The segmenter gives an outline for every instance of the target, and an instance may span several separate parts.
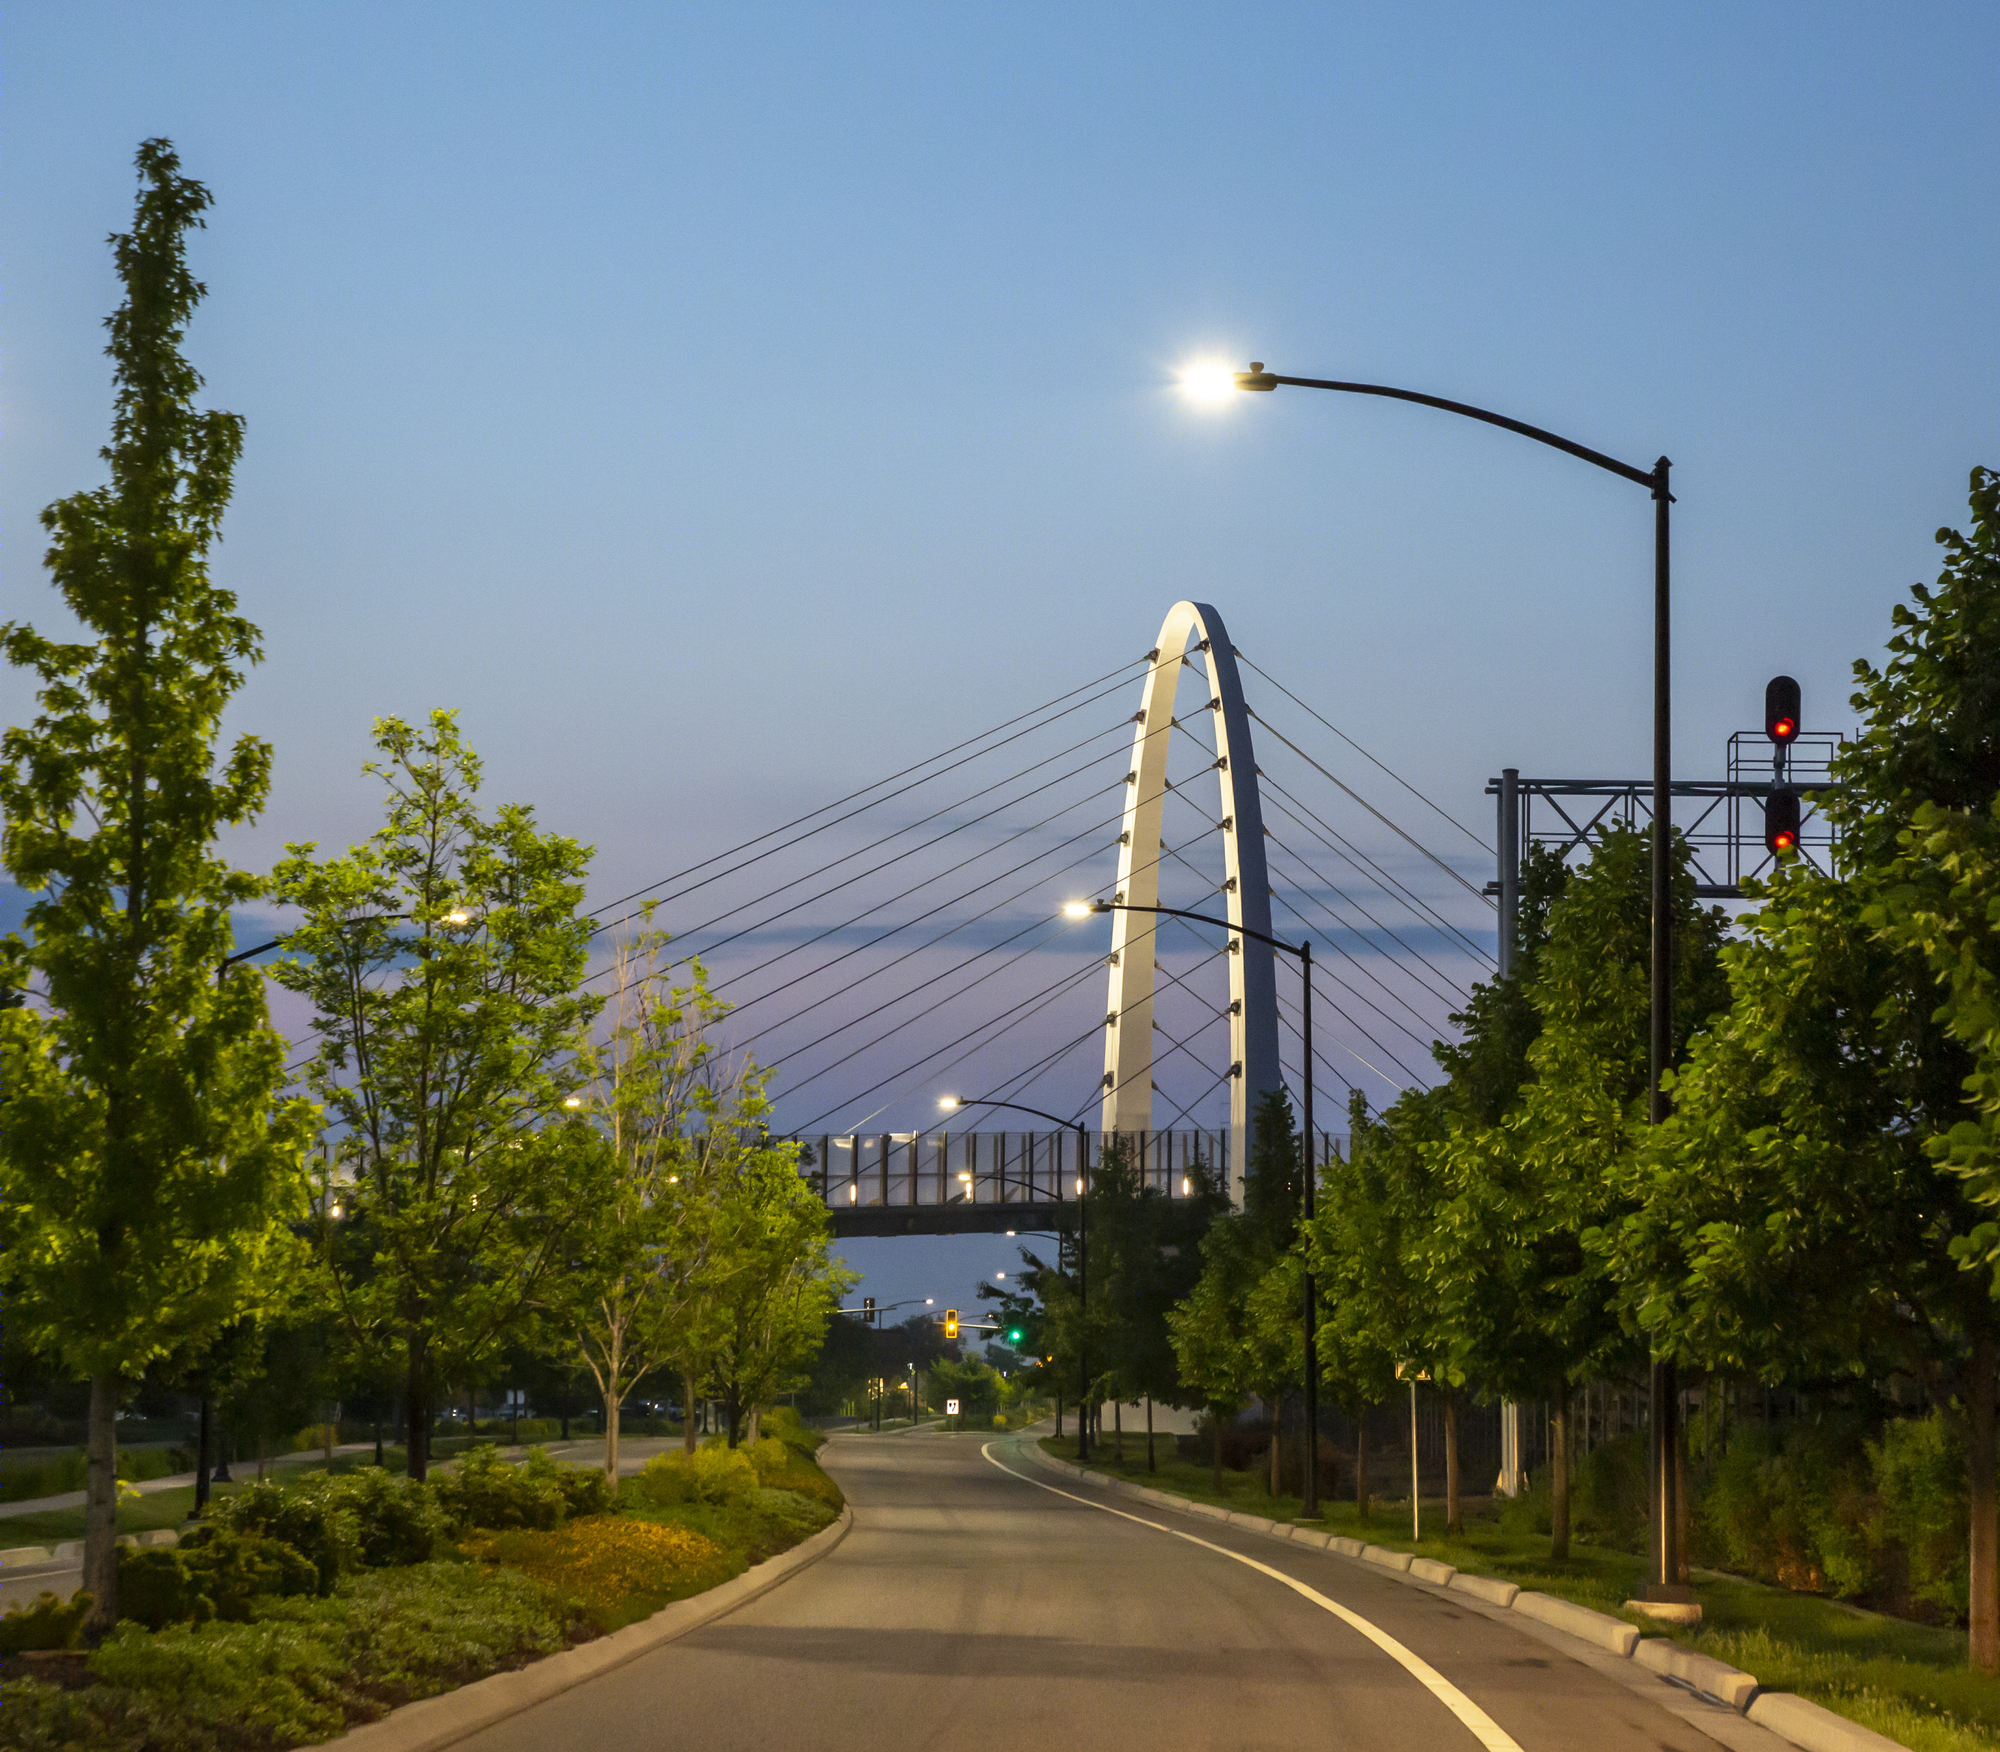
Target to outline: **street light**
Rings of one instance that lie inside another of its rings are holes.
[[[1303,1113],[1304,1157],[1302,1225],[1309,1224],[1315,1213],[1316,1152],[1314,1143],[1311,951],[1309,939],[1295,945],[1231,921],[1178,908],[1100,900],[1064,904],[1065,916],[1080,918],[1117,911],[1138,911],[1215,925],[1240,936],[1249,937],[1298,958],[1302,977]],[[1306,1453],[1301,1518],[1316,1518],[1320,1513],[1317,1490],[1317,1395],[1316,1288],[1308,1256],[1305,1261],[1302,1323],[1304,1346]]]
[[[939,1107],[948,1112],[967,1107],[992,1107],[1024,1112],[1066,1129],[1075,1129],[1079,1139],[1079,1173],[1077,1180],[1079,1227],[1078,1269],[1079,1293],[1079,1362],[1081,1389],[1078,1404],[1078,1462],[1089,1458],[1089,1375],[1087,1358],[1087,1216],[1088,1133],[1081,1121],[1070,1120],[1020,1103],[989,1098],[963,1098],[950,1094],[939,1097]]]
[[[1467,404],[1384,385],[1296,377],[1268,372],[1262,362],[1252,362],[1249,371],[1232,374],[1238,391],[1271,392],[1282,385],[1386,398],[1427,406],[1509,430],[1566,453],[1645,488],[1654,500],[1654,681],[1649,1034],[1649,1122],[1662,1124],[1668,1110],[1661,1083],[1671,1055],[1673,963],[1669,844],[1670,823],[1670,459],[1663,455],[1644,470],[1535,426]],[[1678,1529],[1678,1387],[1674,1363],[1656,1356],[1651,1367],[1650,1499],[1654,1523],[1646,1597],[1660,1601],[1692,1601],[1692,1590],[1680,1581],[1682,1555]],[[1503,900],[1502,952],[1510,945],[1514,921]],[[1201,394],[1212,377],[1188,378],[1190,391]]]

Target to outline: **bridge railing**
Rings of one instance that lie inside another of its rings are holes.
[[[1073,1203],[1077,1195],[1080,1135],[1073,1131],[891,1132],[800,1137],[800,1173],[813,1182],[829,1208]],[[1225,1186],[1228,1180],[1231,1133],[1224,1129],[1126,1133],[1121,1138],[1139,1157],[1143,1185],[1170,1198],[1188,1197],[1195,1191],[1197,1164],[1205,1167]],[[1094,1166],[1121,1133],[1089,1133],[1090,1160]],[[1321,1132],[1316,1158],[1323,1162],[1342,1150],[1343,1137]]]

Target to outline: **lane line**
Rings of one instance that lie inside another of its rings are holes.
[[[1240,1563],[1278,1582],[1318,1606],[1367,1638],[1419,1681],[1463,1723],[1488,1752],[1523,1752],[1519,1744],[1461,1690],[1404,1644],[1352,1610],[1276,1568],[1192,1534],[1058,1488],[1010,1468],[993,1456],[994,1443],[983,1445],[981,1455],[1003,1473],[1068,1500],[1172,1536]]]

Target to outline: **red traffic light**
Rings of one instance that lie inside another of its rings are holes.
[[[1801,805],[1799,793],[1789,788],[1780,788],[1772,792],[1765,802],[1765,841],[1768,849],[1774,856],[1793,852],[1798,848],[1801,820]]]
[[[1799,682],[1788,676],[1781,675],[1772,678],[1766,686],[1766,732],[1771,741],[1781,746],[1787,746],[1795,740],[1799,732],[1801,708],[1801,692]]]

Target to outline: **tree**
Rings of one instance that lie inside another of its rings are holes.
[[[605,1151],[600,1135],[568,1106],[588,1078],[587,1030],[602,1001],[577,991],[592,927],[577,914],[589,853],[570,839],[538,831],[530,808],[505,804],[487,818],[478,810],[479,764],[448,712],[436,712],[421,732],[394,718],[377,721],[376,743],[384,758],[365,766],[389,791],[386,826],[343,856],[316,862],[314,845],[293,845],[274,875],[273,895],[303,912],[273,977],[312,1002],[318,1047],[307,1076],[340,1130],[334,1150],[349,1187],[348,1241],[331,1258],[334,1300],[347,1341],[362,1357],[400,1357],[409,1427],[408,1472],[425,1477],[430,1416],[441,1379],[461,1379],[537,1312],[546,1277],[567,1254],[603,1180]]]
[[[766,1074],[751,1068],[742,1072],[739,1100],[732,1111],[715,1116],[706,1133],[717,1188],[713,1282],[688,1330],[688,1342],[701,1358],[700,1377],[724,1406],[729,1446],[736,1447],[745,1419],[778,1395],[806,1383],[808,1366],[823,1344],[827,1322],[859,1276],[831,1256],[831,1220],[812,1183],[799,1174],[796,1143],[773,1143],[762,1134]]]
[[[111,239],[125,300],[108,323],[116,389],[108,485],[74,494],[43,512],[54,584],[89,637],[58,643],[17,622],[0,629],[0,652],[39,678],[39,717],[0,740],[0,862],[33,895],[26,932],[0,949],[0,988],[39,989],[40,1005],[0,1009],[0,1128],[7,1276],[35,1333],[90,1385],[84,1578],[95,1633],[116,1617],[115,1422],[122,1383],[174,1346],[242,1315],[285,1277],[286,1219],[303,1209],[309,1109],[283,1097],[285,1046],[268,1021],[261,977],[229,965],[232,908],[256,898],[262,885],[215,854],[218,831],[254,819],[268,794],[270,747],[245,735],[217,762],[221,714],[261,651],[258,633],[207,571],[244,435],[239,417],[193,406],[202,381],[180,352],[183,332],[206,288],[189,273],[185,242],[211,201],[164,139],[139,147],[140,193],[132,232]]]
[[[1448,1337],[1454,1375],[1520,1397],[1546,1397],[1552,1405],[1552,1555],[1568,1556],[1568,1400],[1573,1384],[1637,1354],[1637,1335],[1619,1315],[1617,1291],[1605,1254],[1586,1240],[1621,1219],[1620,1175],[1647,1134],[1650,860],[1647,835],[1614,828],[1599,842],[1587,867],[1572,874],[1549,915],[1549,935],[1526,991],[1541,1028],[1524,1056],[1532,1078],[1497,1125],[1453,1115],[1442,1140],[1426,1149],[1442,1194],[1425,1248],[1426,1277]],[[1718,959],[1724,916],[1698,908],[1685,845],[1674,845],[1676,1059],[1691,1035],[1727,1001]]]
[[[602,1191],[584,1215],[568,1266],[556,1275],[549,1297],[566,1336],[575,1338],[598,1389],[604,1412],[606,1477],[616,1481],[621,1407],[640,1379],[684,1354],[703,1301],[712,1291],[720,1232],[723,1142],[742,1111],[742,1090],[721,1089],[714,1028],[728,1008],[709,993],[703,967],[694,962],[689,986],[664,990],[666,935],[648,930],[615,960],[614,1025],[602,1053],[594,1101],[610,1151]]]
[[[1763,1377],[1872,1378],[1904,1371],[1942,1405],[1956,1400],[1969,1467],[1969,1655],[1976,1668],[2000,1671],[2000,1581],[1993,1456],[2000,1322],[1989,1273],[1960,1268],[1992,1264],[1991,1190],[1978,1161],[1981,1052],[1991,1051],[1976,1014],[1999,881],[1979,853],[2000,789],[2000,572],[1994,476],[1973,475],[1974,537],[1940,531],[1948,559],[1936,593],[1918,586],[1915,608],[1898,605],[1885,668],[1857,664],[1863,728],[1834,764],[1841,789],[1819,800],[1840,833],[1835,878],[1791,862],[1774,874],[1743,940],[1724,953],[1733,1002],[1675,1082],[1676,1114],[1635,1165],[1634,1208],[1613,1241],[1628,1306],[1661,1347],[1716,1368]]]

